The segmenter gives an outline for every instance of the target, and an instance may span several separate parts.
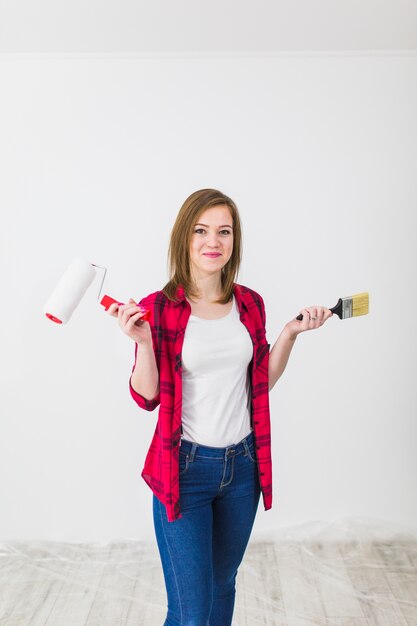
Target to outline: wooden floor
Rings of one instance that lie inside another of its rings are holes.
[[[233,626],[417,626],[417,539],[366,541],[250,541],[237,575],[237,591]],[[162,626],[166,615],[166,598],[162,571],[156,545],[129,541],[107,544],[80,544],[41,542],[0,544],[0,626]]]

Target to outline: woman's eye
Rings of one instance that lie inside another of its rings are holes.
[[[193,232],[197,233],[201,231],[204,231],[205,233],[205,229],[201,228],[197,229]],[[219,232],[226,233],[228,235],[232,232],[227,230],[223,230]]]

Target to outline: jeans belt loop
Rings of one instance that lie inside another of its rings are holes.
[[[193,441],[192,446],[190,452],[189,461],[192,462],[194,461],[194,459],[198,446],[198,444],[194,442]]]
[[[245,450],[245,456],[248,455],[249,451],[249,447],[247,443],[246,439],[247,438],[243,439],[243,442]]]

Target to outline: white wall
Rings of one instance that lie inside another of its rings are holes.
[[[158,53],[183,52],[260,52],[315,50],[417,50],[417,14],[415,0],[316,0],[256,0],[211,0],[207,2],[192,0],[117,0],[44,0],[3,0],[0,4],[0,52],[17,53],[73,52],[86,53],[106,52],[111,53],[151,52]]]
[[[238,280],[263,294],[267,310],[267,337],[273,345],[285,323],[307,305],[333,306],[339,298],[364,291],[370,292],[370,315],[341,322],[335,315],[321,329],[299,335],[286,371],[270,394],[273,444],[274,507],[266,513],[261,501],[253,536],[292,523],[346,516],[368,516],[417,527],[416,472],[415,309],[417,120],[417,55],[304,55],[121,57],[4,57],[0,59],[1,273],[1,331],[0,535],[1,539],[108,540],[122,537],[153,538],[151,492],[140,475],[158,415],[140,410],[130,397],[128,386],[135,347],[98,303],[99,276],[66,326],[55,325],[42,315],[42,305],[75,255],[109,268],[103,291],[120,299],[139,298],[162,287],[167,278],[166,259],[170,231],[181,204],[190,193],[202,187],[217,187],[234,198],[240,209],[244,230],[244,261]]]

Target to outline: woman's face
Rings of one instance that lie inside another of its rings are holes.
[[[231,257],[233,249],[233,228],[232,217],[229,208],[224,205],[219,205],[210,208],[203,212],[198,219],[198,223],[194,226],[190,244],[190,261],[193,274],[196,279],[221,271]],[[208,253],[216,253],[218,256],[208,256]]]

